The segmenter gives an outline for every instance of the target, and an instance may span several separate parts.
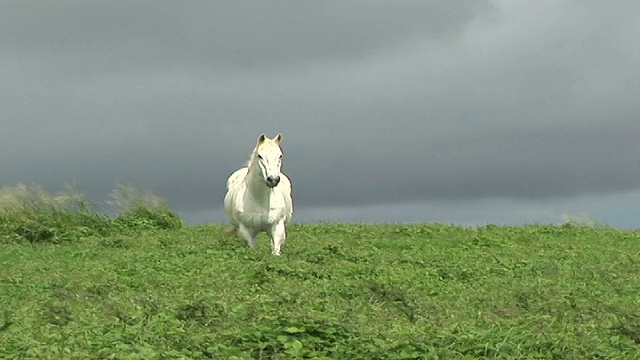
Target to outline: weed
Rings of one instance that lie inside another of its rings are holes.
[[[256,251],[224,235],[225,225],[182,226],[173,214],[161,221],[157,215],[169,209],[154,197],[121,189],[120,204],[144,204],[143,209],[124,205],[114,219],[94,213],[84,200],[70,207],[70,198],[19,187],[12,192],[0,193],[0,217],[0,358],[83,358],[298,359],[640,359],[640,302],[640,233],[584,224],[468,228],[438,224],[392,225],[342,224],[294,224],[289,228],[286,252],[280,257],[270,256],[267,236],[259,236]],[[144,202],[124,201],[129,193],[131,198],[149,197]]]
[[[13,325],[10,314],[8,310],[4,310],[3,315],[3,319],[0,326],[0,333],[1,333],[5,331],[12,325]]]

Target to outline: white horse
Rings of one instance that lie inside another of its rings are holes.
[[[273,255],[279,255],[286,238],[286,228],[293,214],[292,188],[290,179],[281,171],[282,161],[282,151],[280,145],[283,135],[279,133],[274,139],[268,139],[264,133],[258,137],[257,144],[251,155],[246,167],[240,169],[231,174],[227,181],[227,191],[224,201],[224,210],[232,225],[230,232],[239,232],[253,250],[256,246],[256,236],[261,231],[267,232],[271,239],[271,250]]]

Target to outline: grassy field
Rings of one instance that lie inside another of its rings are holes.
[[[577,225],[467,228],[438,224],[405,225],[315,224],[293,224],[281,258],[270,255],[267,236],[261,234],[257,251],[248,250],[239,239],[224,234],[223,225],[182,226],[170,216],[138,209],[111,220],[90,213],[48,212],[23,213],[0,215],[0,359],[522,359],[640,359],[640,232]]]

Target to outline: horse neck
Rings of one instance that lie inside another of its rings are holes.
[[[258,172],[257,166],[254,161],[248,165],[248,172],[246,177],[247,187],[248,189],[256,200],[262,200],[267,203],[271,194],[271,189],[266,186],[263,179]]]

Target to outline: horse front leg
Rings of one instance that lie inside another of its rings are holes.
[[[280,255],[281,251],[281,247],[284,243],[286,238],[286,231],[284,221],[281,221],[275,224],[274,224],[270,232],[271,242],[271,249],[273,255]]]
[[[238,228],[238,230],[240,234],[245,240],[250,248],[255,249],[256,247],[256,233],[242,224],[240,224]]]

